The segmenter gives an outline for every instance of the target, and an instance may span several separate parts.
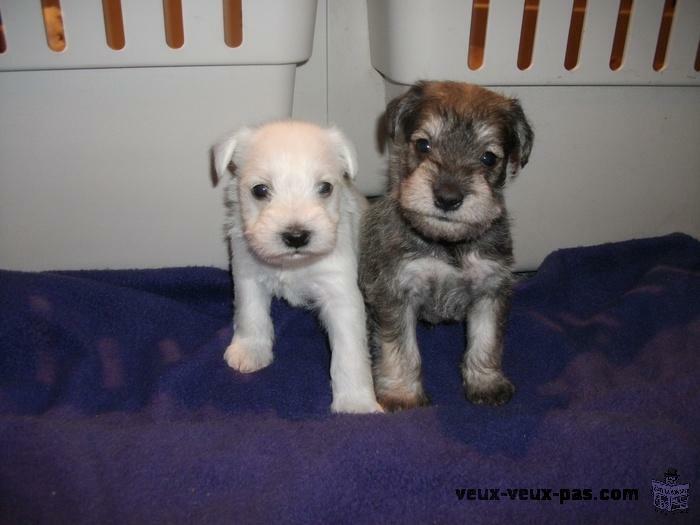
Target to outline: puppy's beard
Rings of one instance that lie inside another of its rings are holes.
[[[281,240],[281,231],[271,236],[264,234],[260,235],[250,231],[244,233],[248,245],[254,255],[263,262],[273,266],[295,267],[308,264],[329,254],[335,246],[335,236],[323,235],[324,239],[318,239],[319,234],[317,230],[312,230],[312,239],[308,245],[300,248],[287,247]],[[314,241],[313,237],[318,237]]]
[[[495,200],[488,184],[483,180],[477,180],[472,183],[470,190],[461,206],[454,211],[446,212],[434,206],[432,189],[429,177],[416,172],[408,179],[401,182],[398,199],[402,215],[413,228],[427,238],[440,241],[455,242],[476,238],[483,234],[503,212],[502,206]]]
[[[244,236],[251,251],[259,260],[273,266],[284,267],[296,267],[309,264],[329,254],[335,248],[337,236],[337,223],[332,221],[329,217],[322,214],[316,214],[313,220],[299,224],[303,229],[307,229],[310,233],[309,244],[296,248],[287,246],[282,239],[282,235],[290,223],[296,223],[297,221],[286,219],[281,222],[261,215],[256,222],[246,226]]]
[[[418,212],[403,208],[402,214],[411,227],[424,237],[436,241],[457,242],[478,237],[484,233],[490,223],[486,224],[481,223],[473,224],[455,221],[435,216],[428,215]]]
[[[295,250],[289,249],[287,253],[282,253],[278,255],[269,255],[264,258],[256,253],[259,258],[269,265],[284,268],[295,268],[308,265],[322,258],[330,252],[330,250],[322,252],[305,250]]]

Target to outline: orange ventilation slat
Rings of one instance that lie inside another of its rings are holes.
[[[615,71],[621,68],[624,60],[624,56],[627,39],[630,18],[633,7],[633,0],[620,0],[617,21],[613,41],[609,66],[611,70]]]
[[[667,50],[676,6],[676,0],[666,0],[664,7],[663,13],[658,35],[657,44],[653,61],[653,68],[656,72],[661,70],[665,67]]]
[[[170,48],[177,49],[183,47],[184,43],[183,10],[182,12],[182,0],[163,0],[163,7],[165,28],[166,42]]]
[[[45,31],[48,47],[55,52],[61,52],[65,50],[66,46],[66,40],[64,28],[63,17],[60,0],[41,0],[42,13]]]
[[[4,53],[7,49],[7,45],[5,37],[4,24],[3,24],[1,12],[0,13],[0,54]]]
[[[242,44],[243,38],[242,11],[241,0],[223,0],[224,35],[226,45],[232,48],[238,47]]]
[[[521,70],[527,70],[532,64],[535,38],[539,6],[539,0],[525,0],[524,5],[520,39],[517,62],[517,67]]]
[[[583,29],[587,4],[587,0],[574,0],[571,17],[567,45],[565,55],[564,65],[567,70],[573,70],[578,64],[580,55],[580,51],[583,33]]]
[[[479,69],[483,65],[489,6],[489,0],[472,0],[472,13],[469,37],[468,62],[469,69],[474,70]]]
[[[122,50],[125,46],[125,37],[121,4],[121,0],[102,0],[103,11],[105,30],[106,41],[108,46],[114,50]]]

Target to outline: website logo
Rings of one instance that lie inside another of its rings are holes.
[[[688,502],[689,484],[682,484],[678,483],[679,477],[677,470],[673,468],[669,468],[664,475],[664,482],[652,480],[652,492],[654,507],[659,510],[665,512],[683,512],[688,510]]]

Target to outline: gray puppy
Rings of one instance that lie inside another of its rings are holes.
[[[433,323],[451,320],[467,320],[467,345],[461,368],[465,394],[471,402],[496,405],[508,402],[515,389],[501,369],[504,324],[507,318],[512,282],[512,244],[503,192],[504,185],[527,163],[534,135],[518,101],[477,86],[453,82],[419,82],[389,104],[385,113],[390,154],[388,194],[376,201],[364,217],[361,234],[360,285],[366,301],[373,360],[374,382],[378,400],[387,410],[403,409],[429,404],[421,379],[421,360],[416,338],[417,319]]]

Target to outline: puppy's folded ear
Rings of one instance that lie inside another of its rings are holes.
[[[358,164],[355,149],[351,142],[347,138],[339,129],[332,127],[327,130],[328,136],[332,146],[335,150],[341,162],[341,164],[345,173],[350,179],[354,179],[358,171]]]
[[[212,150],[215,170],[218,177],[222,178],[226,171],[232,161],[237,165],[236,158],[240,156],[240,152],[244,149],[245,145],[253,132],[250,128],[244,127],[230,135],[225,137],[216,144]]]
[[[534,132],[523,111],[519,101],[516,99],[511,99],[511,107],[508,114],[510,139],[512,146],[511,152],[509,158],[509,178],[512,179],[518,174],[520,169],[526,165],[529,159],[532,148],[534,137]]]
[[[417,121],[420,104],[423,94],[425,82],[418,82],[411,87],[406,93],[390,101],[385,112],[386,132],[392,141],[395,141],[398,135],[402,133],[405,140],[414,130]]]

